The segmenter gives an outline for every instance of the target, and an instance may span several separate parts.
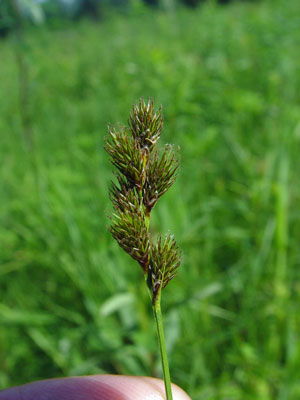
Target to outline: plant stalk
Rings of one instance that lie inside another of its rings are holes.
[[[173,400],[171,387],[171,383],[169,367],[167,356],[165,340],[162,318],[161,309],[161,290],[160,290],[157,298],[153,306],[153,310],[156,323],[160,352],[163,370],[164,384],[165,384],[166,400]]]

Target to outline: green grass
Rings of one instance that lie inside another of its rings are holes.
[[[182,165],[178,181],[153,211],[152,232],[172,231],[185,254],[179,277],[164,291],[163,306],[172,379],[186,390],[194,400],[298,400],[300,395],[299,371],[300,231],[300,160],[300,57],[300,4],[298,0],[276,0],[257,3],[236,3],[224,8],[208,4],[194,11],[182,10],[174,14],[152,14],[111,18],[98,25],[86,22],[59,30],[35,29],[25,36],[30,81],[28,109],[35,146],[31,154],[27,150],[19,114],[17,74],[13,39],[0,42],[0,313],[0,388],[37,379],[79,374],[110,373],[161,376],[158,348],[151,307],[140,269],[115,243],[107,232],[108,184],[113,175],[102,144],[107,124],[126,120],[129,110],[139,97],[152,98],[164,107],[165,125],[162,141],[181,146]]]

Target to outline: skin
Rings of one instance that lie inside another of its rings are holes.
[[[96,375],[83,377],[61,378],[34,382],[28,384],[0,391],[0,400],[165,400],[164,384],[163,381],[155,378],[127,376],[107,375]],[[181,389],[172,383],[173,400],[191,400],[189,396]]]

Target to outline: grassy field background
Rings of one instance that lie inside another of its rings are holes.
[[[300,1],[275,0],[217,6],[209,2],[195,10],[179,10],[170,14],[152,11],[129,16],[112,16],[97,25],[88,21],[53,29],[35,28],[25,33],[23,49],[29,70],[29,88],[26,109],[34,144],[28,151],[20,118],[18,75],[13,37],[0,41],[0,388],[37,379],[83,374],[108,373],[161,376],[157,342],[148,296],[140,269],[113,241],[106,229],[109,208],[108,185],[113,176],[103,145],[107,123],[126,122],[131,106],[142,96],[163,105],[165,127],[161,143],[173,143],[181,148],[182,163],[178,181],[153,210],[152,231],[172,231],[185,254],[179,277],[164,291],[163,305],[172,379],[186,390],[194,400],[298,400],[300,396],[300,250],[300,158]]]

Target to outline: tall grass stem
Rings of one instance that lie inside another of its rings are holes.
[[[163,375],[165,387],[166,395],[166,400],[173,400],[172,394],[170,374],[166,348],[165,338],[164,334],[162,317],[161,310],[161,291],[153,307],[153,310],[156,324],[159,344],[161,358],[163,371]]]

